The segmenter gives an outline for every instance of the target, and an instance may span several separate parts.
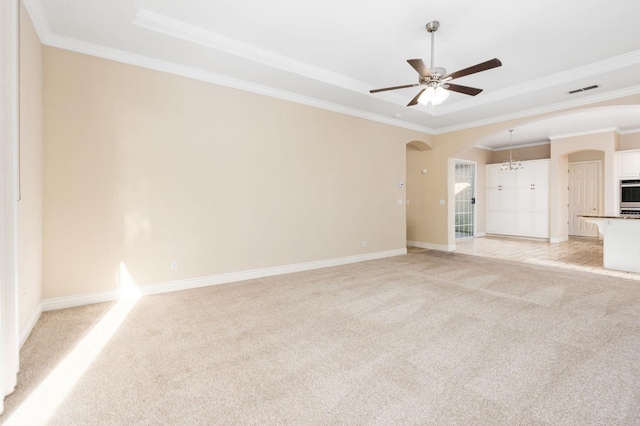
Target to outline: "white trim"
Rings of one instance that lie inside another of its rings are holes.
[[[577,107],[640,93],[640,85],[579,98],[572,100],[479,120],[436,129],[421,125],[400,121],[394,118],[339,105],[197,69],[76,40],[51,33],[41,1],[35,0],[24,0],[37,32],[43,44],[103,58],[248,91],[361,118],[432,135],[438,135]],[[185,23],[178,25],[155,13],[140,8],[141,12],[136,18],[138,25],[174,36],[209,46],[214,42],[216,48],[229,50],[241,43],[242,49],[232,51],[239,56],[249,56],[253,60],[268,61],[271,65],[300,74],[303,70],[310,73],[303,75],[363,94],[363,83],[335,73],[280,56],[276,59],[265,57],[262,49],[220,36]],[[640,62],[640,50],[602,61],[503,89],[493,93],[485,93],[482,98],[476,98],[440,107],[432,113],[437,116],[478,105],[503,99],[522,93],[539,90],[566,78],[573,79],[581,75],[586,76]],[[403,102],[384,98],[387,102],[404,106]]]
[[[50,27],[46,18],[46,14],[40,0],[22,0],[23,3],[29,14],[36,31],[41,42],[41,43],[45,44],[45,41],[51,36],[51,32]]]
[[[370,85],[358,80],[305,63],[271,51],[218,34],[208,30],[140,7],[132,24],[151,31],[240,57],[286,71],[362,94],[368,94]],[[535,79],[484,94],[481,98],[472,98],[433,109],[432,114],[437,117],[495,102],[562,84],[608,72],[640,63],[640,49],[604,60]],[[406,102],[396,96],[386,96],[385,101],[404,107]]]
[[[42,300],[42,308],[43,312],[63,309],[87,305],[113,301],[120,299],[120,292],[114,291],[112,292],[96,293],[62,297]]]
[[[618,133],[621,135],[629,134],[638,133],[640,132],[640,128],[635,128],[637,129],[622,130],[618,130]]]
[[[323,268],[348,264],[403,255],[407,253],[406,248],[398,249],[351,256],[282,266],[231,273],[152,284],[139,287],[141,295],[150,295],[192,289],[253,279]],[[55,298],[42,300],[42,311],[49,311],[111,301],[120,299],[120,293],[116,291],[107,292]]]
[[[640,94],[640,85],[607,92],[574,100],[551,104],[539,107],[498,116],[494,116],[489,118],[436,129],[434,131],[433,135],[439,135],[461,130],[464,130],[507,121],[530,117],[563,110],[610,100],[633,95]]]
[[[45,44],[54,47],[150,69],[219,85],[247,91],[339,113],[424,133],[431,135],[434,130],[428,127],[400,121],[398,119],[356,109],[262,85],[257,84],[186,66],[106,47],[54,34],[47,38]]]
[[[212,32],[201,27],[195,26],[140,7],[133,21],[134,25],[172,37],[180,39],[212,49],[240,57],[269,66],[359,93],[369,93],[370,86],[362,82],[328,70],[301,62],[280,54]]]
[[[595,134],[611,132],[615,132],[619,133],[619,129],[616,127],[610,127],[608,128],[600,129],[581,132],[577,132],[568,134],[549,136],[549,140],[555,140],[567,138],[572,137],[576,137]]]
[[[482,98],[474,99],[470,99],[447,105],[438,109],[438,116],[443,115],[481,105],[499,101],[532,92],[535,92],[562,84],[604,73],[609,73],[619,69],[640,63],[640,49],[632,52],[627,53],[583,66],[570,69],[560,72],[484,94]],[[581,98],[567,102],[573,102],[580,101],[585,98]],[[595,96],[607,95],[602,93]]]
[[[543,141],[541,142],[530,143],[524,144],[514,145],[513,144],[512,149],[517,149],[531,147],[545,145],[549,145],[551,141]],[[510,150],[508,146],[501,146],[503,147],[490,148],[490,147],[485,148],[483,149],[488,149],[494,152]]]
[[[475,235],[476,238],[486,237],[486,232],[480,232]]]
[[[3,399],[15,389],[19,367],[18,295],[17,280],[17,147],[19,134],[18,125],[19,112],[18,79],[19,1],[11,0],[0,3],[0,74],[4,77],[0,79],[0,214],[0,296],[0,413],[4,410]]]
[[[19,336],[19,345],[21,349],[22,347],[31,333],[37,322],[40,318],[42,314],[43,310],[43,305],[44,304],[40,303],[32,314],[27,322],[20,331]]]
[[[407,240],[407,245],[409,246],[428,249],[441,251],[450,252],[455,250],[455,244],[451,245],[444,245],[418,241],[412,240]]]
[[[549,240],[549,242],[553,244],[565,242],[569,240],[568,234],[567,236],[559,237],[551,237]]]

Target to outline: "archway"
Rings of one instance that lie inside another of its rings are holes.
[[[449,143],[458,135],[467,137],[458,144],[457,150],[449,155],[449,159],[454,158],[463,152],[474,147],[485,147],[495,145],[498,140],[509,140],[504,137],[510,129],[515,129],[520,143],[545,142],[549,143],[550,175],[550,205],[551,213],[549,222],[550,242],[560,242],[568,239],[568,223],[567,192],[569,155],[586,150],[594,150],[602,152],[602,162],[601,177],[603,189],[602,194],[602,205],[598,212],[605,214],[615,214],[617,211],[615,203],[615,169],[614,152],[618,150],[621,130],[640,129],[640,105],[610,105],[553,113],[540,117],[504,122],[470,130],[466,136],[462,131],[440,137],[435,141],[445,140]],[[448,213],[449,245],[454,244],[453,236],[454,216],[450,208]],[[454,184],[449,181],[448,189],[449,195],[455,192]],[[479,136],[474,138],[468,136],[474,134]]]
[[[406,173],[405,177],[406,189],[406,232],[407,246],[419,247],[426,248],[422,242],[420,235],[424,230],[425,225],[423,220],[428,214],[426,210],[425,201],[429,190],[427,186],[428,172],[426,165],[426,160],[429,153],[432,149],[431,144],[421,141],[415,140],[406,143]]]

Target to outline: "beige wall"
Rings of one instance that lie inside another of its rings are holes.
[[[516,148],[512,149],[512,155],[514,160],[523,161],[546,159],[550,159],[550,144],[548,143],[538,145],[520,148]],[[492,156],[491,163],[501,163],[504,161],[509,160],[509,149],[504,150],[494,151]]]
[[[48,47],[44,51],[45,136],[44,297],[49,298],[116,290],[119,267],[123,264],[138,285],[222,274],[404,248],[406,241],[406,209],[396,201],[407,198],[398,183],[405,180],[406,143],[430,138],[424,134],[272,98]],[[173,259],[180,263],[177,272],[169,269]]]
[[[478,189],[484,178],[482,163],[499,162],[503,153],[474,152],[471,147],[515,126],[566,113],[551,113],[432,136],[236,90],[45,47],[45,233],[44,292],[46,298],[115,290],[119,266],[124,264],[136,282],[141,285],[402,248],[406,238],[446,248],[453,247],[453,219],[451,158],[479,158]],[[550,144],[514,150],[517,160],[550,158]],[[639,95],[577,108],[640,104]],[[431,144],[432,150],[421,151],[405,146],[416,139]],[[179,271],[169,271],[171,260],[179,261]],[[477,232],[484,233],[484,219],[479,218]],[[398,205],[397,200],[410,199],[409,206]],[[406,193],[397,184],[406,178]]]
[[[637,133],[632,133],[619,135],[620,139],[619,140],[619,150],[623,150],[640,149],[640,132],[635,132]]]
[[[42,142],[43,138],[42,127],[43,104],[42,93],[43,70],[42,57],[42,47],[28,14],[21,3],[20,24],[20,188],[21,198],[18,204],[18,250],[19,326],[22,331],[30,318],[38,309],[42,296]]]
[[[406,236],[408,241],[420,241],[416,239],[424,229],[427,222],[425,218],[427,210],[427,201],[431,196],[428,191],[428,182],[431,176],[426,166],[426,162],[428,157],[428,151],[422,151],[408,144],[406,150],[406,196],[409,203],[406,207],[407,214],[406,223]],[[427,174],[422,173],[423,169],[427,169]]]
[[[583,150],[585,151],[580,151],[569,154],[568,159],[569,163],[581,162],[592,161],[604,161],[604,151],[588,150]]]

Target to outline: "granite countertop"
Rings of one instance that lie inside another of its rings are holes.
[[[587,218],[609,219],[625,219],[636,220],[640,220],[640,215],[578,215],[578,217]]]

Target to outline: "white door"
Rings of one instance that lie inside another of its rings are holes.
[[[598,237],[598,231],[596,226],[585,222],[579,215],[593,215],[598,214],[600,180],[599,171],[601,162],[596,161],[592,162],[569,163],[569,235],[578,236]]]
[[[460,160],[456,160],[455,169],[455,238],[457,239],[474,237],[475,233],[475,171],[476,163]]]

